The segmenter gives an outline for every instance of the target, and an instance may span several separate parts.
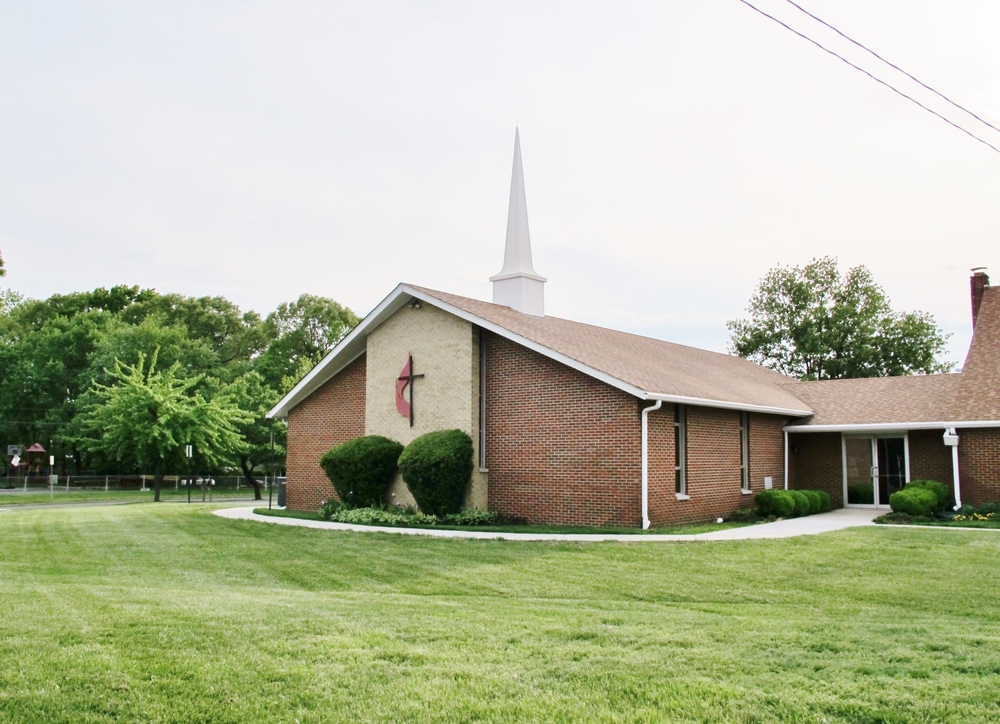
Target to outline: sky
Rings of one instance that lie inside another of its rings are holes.
[[[899,311],[929,311],[950,337],[948,359],[961,362],[971,334],[968,270],[990,265],[1000,280],[1000,155],[735,0],[632,2],[213,2],[64,2],[0,0],[0,249],[9,272],[3,284],[34,298],[125,283],[190,295],[221,295],[262,314],[305,293],[329,296],[364,315],[402,281],[487,300],[502,263],[515,124],[520,128],[535,270],[546,277],[546,313],[725,352],[728,321],[741,317],[759,279],[775,265],[803,265],[816,256],[836,256],[843,268],[866,264]],[[801,5],[995,125],[1000,126],[1000,6],[993,0],[801,0]],[[753,0],[756,5],[833,48],[1000,147],[1000,137],[803,15],[785,0]]]

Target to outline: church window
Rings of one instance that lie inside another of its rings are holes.
[[[686,431],[686,410],[684,405],[677,403],[674,407],[675,449],[675,477],[676,495],[687,495],[687,488]]]
[[[740,439],[741,461],[741,486],[743,490],[750,491],[750,462],[749,458],[750,438],[749,413],[745,411],[740,411]]]

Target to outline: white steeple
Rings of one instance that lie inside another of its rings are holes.
[[[544,316],[544,284],[547,280],[536,273],[533,269],[519,136],[519,131],[515,129],[514,153],[505,248],[503,269],[489,280],[493,283],[493,303],[511,307],[518,311],[537,316]]]

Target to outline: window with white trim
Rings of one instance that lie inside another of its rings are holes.
[[[749,452],[750,444],[749,413],[745,411],[740,411],[740,439],[741,461],[741,486],[743,490],[750,491],[750,463]]]
[[[676,495],[687,495],[686,464],[686,413],[685,406],[681,404],[674,404],[675,457],[675,481]]]

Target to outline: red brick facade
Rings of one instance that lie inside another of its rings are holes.
[[[488,485],[489,509],[533,523],[572,525],[639,526],[641,510],[640,431],[639,404],[634,397],[497,335],[485,333],[486,360],[486,463],[489,470]]]
[[[837,432],[827,433],[805,433],[789,435],[789,487],[793,489],[809,489],[822,490],[830,494],[833,507],[838,508],[844,506],[843,486],[843,459],[841,433]]]
[[[843,507],[843,465],[840,432],[790,434],[790,478],[793,489],[813,488],[825,490],[831,494],[835,507]],[[978,504],[1000,500],[1000,428],[983,429],[959,429],[959,456],[963,503]],[[951,449],[943,443],[943,429],[931,430],[912,430],[907,432],[910,480],[931,479],[953,486]]]
[[[962,429],[958,431],[960,438],[959,450],[960,478],[964,503],[978,505],[983,503],[1000,501],[1000,428],[981,428],[979,429]]]
[[[366,356],[362,355],[291,410],[288,416],[287,490],[286,502],[288,509],[317,511],[323,500],[336,499],[336,494],[324,471],[319,466],[318,461],[325,452],[339,443],[365,434],[365,410]]]
[[[945,484],[951,487],[953,483],[951,449],[944,444],[943,437],[944,429],[937,430],[913,430],[908,433],[910,480],[934,480]]]
[[[637,527],[641,525],[641,409],[651,405],[499,336],[487,335],[487,457],[490,509],[534,523],[574,525],[607,525]],[[687,406],[687,500],[677,499],[675,483],[674,405],[666,403],[649,416],[649,516],[653,525],[701,521],[729,515],[736,508],[752,505],[752,495],[741,493],[740,415],[739,411]],[[770,476],[775,487],[783,486],[783,417],[750,415],[750,456],[752,492],[763,490],[765,476]]]

